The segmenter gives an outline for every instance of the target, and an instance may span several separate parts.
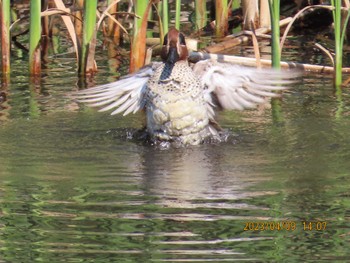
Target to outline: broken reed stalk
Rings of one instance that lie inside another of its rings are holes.
[[[49,16],[42,16],[41,20],[42,26],[42,36],[46,37],[47,39],[51,34],[50,35],[49,20]],[[45,11],[49,8],[49,1],[45,0],[46,1],[42,1],[42,5],[41,8],[44,12]]]
[[[229,35],[229,36],[226,37],[224,41],[214,44],[205,48],[205,51],[211,53],[217,53],[223,50],[232,48],[233,47],[249,41],[250,37],[246,35],[244,35],[237,37],[233,37]],[[259,35],[269,33],[271,30],[271,28],[259,28],[255,30],[256,35],[259,37]],[[279,22],[279,26],[282,27],[288,25],[292,19],[293,18],[289,17],[284,19]]]
[[[53,42],[49,39],[52,38],[52,26],[50,29],[50,16],[42,15],[51,7],[51,3],[47,0],[43,1],[42,2],[41,10],[42,8],[41,17],[41,24],[42,28],[41,37],[41,59],[42,63],[47,63],[48,61],[50,42]]]
[[[2,0],[1,3],[0,10],[1,8],[1,15],[0,19],[1,29],[0,35],[1,33],[1,49],[2,65],[2,72],[5,76],[6,75],[11,72],[10,71],[10,47],[11,43],[10,34],[10,22],[11,18],[10,11],[10,0]]]
[[[263,27],[267,28],[271,27],[270,11],[269,8],[269,0],[261,0],[259,1],[260,7],[259,24],[260,27]]]
[[[342,49],[346,32],[347,25],[350,15],[350,9],[349,11],[350,4],[349,0],[345,0],[345,7],[342,7],[338,1],[332,1],[332,6],[322,5],[316,5],[308,6],[299,11],[293,18],[288,25],[285,31],[281,41],[281,47],[283,47],[286,37],[290,29],[295,21],[299,17],[307,10],[312,8],[313,9],[317,8],[322,9],[327,9],[332,11],[334,23],[335,47],[335,58],[331,58],[334,68],[333,72],[334,74],[334,82],[336,87],[341,86],[342,76],[341,72],[348,71],[343,69],[342,68]],[[342,17],[342,10],[347,13],[346,17]],[[320,46],[317,47],[324,51],[326,50]],[[329,56],[329,51],[324,52]],[[335,4],[337,4],[337,11],[335,5]]]
[[[40,51],[41,29],[41,0],[31,0],[30,3],[30,18],[29,33],[30,31],[29,38],[29,70],[31,75],[39,75],[41,72],[41,56]]]
[[[227,35],[228,31],[228,1],[226,0],[222,0],[220,1],[216,1],[216,10],[215,17],[216,15],[215,29],[216,37],[223,37]]]
[[[253,21],[251,21],[252,35],[251,34],[252,40],[254,51],[255,56],[257,64],[257,68],[261,68],[261,64],[260,60],[261,58],[260,53],[258,40],[257,39]]]
[[[120,26],[116,23],[114,21],[112,18],[108,18],[107,23],[107,35],[113,38],[113,41],[114,43],[119,45],[120,41],[121,34],[121,30]],[[115,15],[118,10],[118,2],[111,7],[109,11],[110,15],[116,19],[117,19],[116,15]],[[107,6],[110,6],[112,3],[113,5],[113,0],[108,0],[107,2]]]
[[[96,32],[96,20],[97,0],[90,0],[84,2],[84,16],[83,29],[82,44],[80,49],[78,71],[80,75],[84,75],[88,72],[94,71],[96,70],[93,57],[94,53],[90,54],[89,55],[90,47],[95,44],[93,40]],[[90,50],[94,50],[93,46]]]
[[[259,10],[258,2],[257,0],[253,1],[249,0],[242,0],[242,7],[243,19],[243,23],[242,25],[244,30],[251,30],[251,23],[257,24],[259,17],[258,8]]]
[[[215,54],[211,54],[199,52],[191,52],[189,55],[189,61],[194,63],[200,61],[200,60],[211,59],[221,62],[226,62],[244,66],[255,67],[257,66],[257,62],[255,58],[244,57],[228,55]],[[281,68],[286,69],[295,69],[307,72],[317,73],[334,74],[334,67],[327,66],[306,64],[291,62],[286,62],[280,61]],[[262,67],[271,67],[273,61],[266,59],[260,59],[260,64],[261,62]],[[350,68],[343,68],[342,71],[343,73],[350,74]]]
[[[195,0],[195,23],[198,30],[204,28],[207,23],[207,15],[206,1],[204,0]]]
[[[107,35],[109,36],[111,36],[115,33],[113,33],[115,25],[114,21],[110,18],[108,18],[106,23],[106,27]],[[115,5],[111,8],[110,8],[109,12],[113,17],[113,13],[116,13],[117,9],[117,4]],[[107,0],[107,6],[109,6],[113,1],[114,0]]]
[[[285,30],[284,31],[281,41],[280,42],[280,46],[282,50],[284,43],[291,28],[293,24],[296,20],[298,18],[307,10],[310,9],[318,8],[322,8],[330,10],[333,10],[333,8],[328,6],[320,5],[310,5],[312,6],[308,6],[297,12],[293,17],[294,18],[289,17],[290,21],[289,21],[287,26]]]
[[[61,15],[61,17],[67,29],[69,35],[72,41],[74,48],[77,60],[77,63],[79,63],[79,50],[81,45],[81,41],[79,41],[79,37],[81,36],[82,26],[82,19],[81,21],[82,16],[80,10],[79,13],[75,11],[74,20],[74,25],[72,20],[70,14],[71,16],[70,10],[66,8],[62,0],[54,0],[55,5],[57,9],[66,12],[67,15]],[[57,37],[53,36],[52,40],[57,43],[58,42]],[[80,1],[76,1],[76,5],[78,5]],[[54,42],[54,49],[55,47],[56,46]],[[79,16],[80,14],[80,18],[76,17]],[[78,21],[79,23],[80,26],[78,26]],[[75,31],[78,30],[79,32]]]
[[[82,11],[84,7],[84,0],[76,0],[75,2],[75,6],[77,10],[75,13],[74,26],[76,35],[79,36],[83,35],[82,34],[83,28],[83,18]]]

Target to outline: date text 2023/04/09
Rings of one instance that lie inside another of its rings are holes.
[[[299,222],[293,221],[259,221],[255,222],[245,222],[244,225],[244,231],[284,231],[282,230],[289,231],[294,231],[300,228],[305,231],[321,231],[326,230],[327,226],[327,222],[323,221],[303,221]]]

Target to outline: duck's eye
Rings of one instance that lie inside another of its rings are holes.
[[[181,33],[179,33],[179,41],[181,45],[186,45],[185,38],[183,34]]]
[[[167,33],[164,37],[163,45],[166,45],[164,46],[168,45],[168,35]]]

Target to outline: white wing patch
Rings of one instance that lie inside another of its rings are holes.
[[[80,102],[87,103],[88,106],[102,108],[98,111],[104,111],[113,110],[111,116],[123,112],[124,116],[132,112],[134,113],[145,107],[145,95],[147,92],[147,83],[149,78],[153,73],[155,67],[147,66],[136,73],[125,77],[115,82],[80,91],[73,94],[73,97],[77,99]]]
[[[217,103],[224,109],[232,109],[241,110],[249,108],[253,108],[260,104],[264,103],[267,97],[276,97],[280,95],[274,91],[284,90],[288,87],[285,86],[295,82],[300,73],[296,71],[280,71],[272,69],[261,69],[251,68],[225,63],[220,63],[209,60],[199,62],[194,66],[193,70],[200,78],[203,85],[207,88],[205,91],[208,104],[213,105],[213,96],[217,98]]]

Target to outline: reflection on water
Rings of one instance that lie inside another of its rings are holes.
[[[29,85],[18,64],[18,78],[11,81],[6,89],[7,99],[0,106],[0,262],[230,262],[234,261],[267,262],[307,262],[332,261],[345,262],[349,257],[349,151],[349,93],[345,89],[341,106],[334,94],[329,80],[307,75],[302,84],[283,95],[283,122],[274,124],[269,109],[219,114],[220,124],[235,134],[235,140],[225,143],[184,148],[162,150],[128,139],[128,134],[142,127],[143,121],[142,114],[127,117],[111,116],[78,106],[64,95],[68,92],[76,89],[77,81],[75,74],[65,71],[67,78],[62,78],[62,73],[50,69],[40,85]],[[294,222],[297,230],[275,230],[243,231],[247,223]],[[327,222],[327,228],[322,230],[304,230],[302,222]],[[104,83],[104,70],[96,79],[96,83]],[[71,61],[63,64],[69,67]]]

